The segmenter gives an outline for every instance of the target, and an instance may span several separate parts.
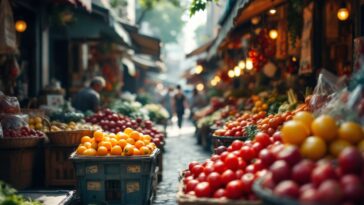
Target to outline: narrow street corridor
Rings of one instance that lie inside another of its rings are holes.
[[[176,199],[176,195],[178,188],[178,180],[179,172],[186,168],[191,161],[203,161],[209,158],[210,154],[197,144],[194,134],[195,129],[190,122],[186,121],[184,126],[180,131],[175,125],[171,125],[167,130],[167,136],[164,156],[164,163],[163,178],[162,182],[158,186],[157,193],[153,203],[155,205],[172,205],[177,204]]]

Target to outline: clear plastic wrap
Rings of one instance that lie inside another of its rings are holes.
[[[20,113],[20,106],[19,102],[16,97],[12,97],[4,95],[0,95],[0,113],[16,114]]]
[[[8,114],[4,115],[1,115],[0,120],[1,118],[1,125],[4,130],[11,129],[19,129],[23,127],[28,127],[27,118],[26,120],[26,115],[15,115]]]
[[[330,101],[335,98],[335,97],[344,87],[344,85],[343,81],[339,81],[339,79],[334,75],[326,70],[322,70],[319,75],[316,87],[315,88],[311,99],[309,103],[310,110],[312,110],[315,114],[319,114],[322,112],[322,108],[325,108]]]

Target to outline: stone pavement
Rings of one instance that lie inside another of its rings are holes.
[[[179,172],[188,167],[188,164],[192,161],[203,161],[209,158],[210,154],[204,150],[201,146],[197,145],[196,140],[194,136],[194,129],[193,125],[186,120],[182,129],[180,130],[174,125],[172,125],[167,129],[168,137],[166,140],[166,144],[163,158],[163,178],[162,182],[158,186],[157,193],[155,198],[153,202],[154,205],[173,205],[177,204],[176,200],[176,196],[178,185],[178,178]]]

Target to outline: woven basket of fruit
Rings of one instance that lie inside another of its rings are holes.
[[[44,137],[39,137],[33,136],[35,137],[28,137],[10,138],[1,138],[0,141],[0,149],[9,149],[26,148],[30,148],[35,147],[41,143],[44,139]]]
[[[85,136],[91,136],[93,135],[93,131],[89,130],[74,130],[72,131],[62,131],[48,132],[46,133],[51,143],[55,145],[66,146],[77,146],[81,140],[82,137]]]

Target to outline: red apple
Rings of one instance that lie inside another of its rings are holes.
[[[299,187],[294,181],[290,180],[286,180],[281,182],[275,187],[274,191],[273,191],[275,195],[283,197],[288,197],[293,198],[295,199],[299,197]]]
[[[349,148],[345,148],[340,154],[338,159],[339,165],[345,175],[346,174],[357,173],[355,174],[361,173],[363,164],[363,160],[360,151],[353,147],[347,147]]]
[[[331,164],[320,164],[322,165],[318,165],[313,171],[311,175],[311,182],[317,187],[322,183],[327,180],[332,179],[336,179],[337,177],[335,170]]]
[[[301,161],[293,167],[292,172],[292,179],[298,183],[300,184],[304,184],[310,182],[312,172],[315,167],[315,163],[309,160],[305,160],[307,159]]]
[[[324,181],[319,187],[317,191],[319,202],[325,204],[340,204],[343,198],[343,190],[342,190],[338,181],[331,179],[327,179],[329,180]]]
[[[282,181],[290,178],[291,176],[291,169],[287,162],[282,160],[277,160],[279,161],[275,161],[271,166],[269,170],[270,170],[272,174],[272,178],[275,183],[278,183]]]

